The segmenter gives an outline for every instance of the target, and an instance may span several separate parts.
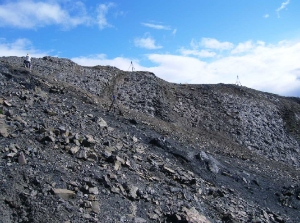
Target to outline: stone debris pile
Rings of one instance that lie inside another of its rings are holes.
[[[199,223],[218,222],[300,222],[300,184],[298,127],[291,124],[286,113],[297,115],[300,107],[294,100],[234,86],[214,85],[187,86],[168,83],[147,72],[124,72],[112,67],[82,67],[69,60],[50,57],[32,58],[32,73],[20,66],[21,57],[2,57],[0,61],[0,205],[1,222],[9,222],[179,222]],[[117,112],[108,112],[112,93],[117,95]]]

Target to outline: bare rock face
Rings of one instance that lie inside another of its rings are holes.
[[[108,66],[82,67],[68,59],[48,57],[33,58],[31,73],[23,67],[22,57],[0,57],[0,214],[2,222],[184,222],[285,222],[298,223],[300,207],[300,100],[261,92],[234,85],[185,85],[168,83],[147,72],[127,72]]]

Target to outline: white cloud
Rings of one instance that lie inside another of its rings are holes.
[[[219,51],[228,50],[232,49],[235,45],[229,42],[221,42],[215,39],[211,38],[203,38],[199,41],[194,40],[196,39],[192,39],[190,43],[191,49],[181,48],[179,51],[182,55],[187,56],[195,56],[201,58],[205,58],[214,57],[218,55],[215,51]]]
[[[70,59],[80,65],[89,66],[94,66],[98,65],[107,66],[107,65],[111,66],[115,66],[119,69],[121,69],[127,71],[129,66],[130,66],[131,61],[134,61],[134,65],[135,64],[137,64],[137,67],[141,67],[138,64],[138,61],[134,60],[129,60],[131,59],[121,57],[117,57],[113,59],[107,59],[107,56],[104,54],[99,54],[95,55],[91,55],[87,57],[75,57]],[[136,65],[135,66],[136,69]]]
[[[59,4],[51,2],[48,3],[46,2],[22,1],[20,0],[15,2],[8,2],[10,3],[0,5],[0,19],[1,21],[0,26],[11,26],[21,28],[25,28],[30,29],[38,27],[42,27],[48,25],[54,24],[61,25],[66,28],[73,27],[81,24],[85,24],[89,22],[89,18],[84,14],[81,14],[86,11],[81,8],[77,8],[79,15],[75,16],[70,16],[69,12],[63,9]],[[75,5],[78,7],[85,7],[81,4],[73,4],[73,10],[75,9]]]
[[[207,48],[207,49],[224,50],[228,50],[233,48],[235,46],[232,43],[228,42],[221,42],[213,38],[202,38],[200,42],[197,42],[197,41],[193,39],[190,44],[194,49],[201,47]]]
[[[279,16],[280,18],[279,12],[284,9],[286,8],[286,7],[290,2],[290,0],[286,0],[288,1],[283,2],[280,7],[276,9],[276,11],[279,19]]]
[[[208,50],[201,50],[189,49],[181,48],[179,51],[182,55],[187,56],[191,55],[194,56],[202,58],[206,58],[213,57],[217,55],[216,53]]]
[[[163,30],[170,30],[171,28],[167,26],[161,25],[150,23],[140,23],[144,26],[149,27],[154,29]]]
[[[147,68],[142,66],[139,64],[139,60],[135,59],[131,59],[122,57],[117,57],[112,59],[108,59],[106,54],[98,54],[96,55],[92,55],[85,57],[77,57],[71,58],[71,60],[80,65],[87,66],[95,66],[99,65],[104,66],[113,66],[125,71],[131,71],[132,67],[131,66],[131,61],[132,63],[135,71],[143,71],[147,70]]]
[[[97,19],[97,23],[100,29],[103,29],[108,27],[112,27],[112,25],[108,23],[106,16],[107,16],[108,11],[110,8],[116,6],[112,3],[107,3],[109,4],[100,4],[97,9],[97,14],[98,12]]]
[[[190,83],[195,78],[199,76],[204,78],[206,76],[203,72],[205,69],[206,63],[198,59],[190,57],[167,54],[149,54],[148,59],[152,62],[158,64],[158,66],[148,68],[147,70],[152,72],[161,78],[170,82],[177,83]],[[201,82],[205,81],[203,78]]]
[[[269,18],[269,14],[266,14],[262,17],[266,18]]]
[[[41,1],[37,2],[28,0],[28,1],[17,0],[17,1],[9,2],[5,4],[0,4],[0,27],[9,26],[28,29],[33,29],[50,25],[57,25],[61,26],[66,29],[67,29],[81,25],[92,25],[96,24],[101,29],[113,26],[107,21],[107,16],[109,9],[115,6],[114,3],[99,4],[95,11],[96,11],[96,16],[93,11],[88,12],[83,2],[77,1],[76,2],[70,1],[64,1],[63,4],[59,1]]]
[[[23,38],[22,39],[18,39],[15,41],[11,43],[6,42],[6,40],[5,39],[1,39],[0,42],[0,52],[1,56],[24,56],[28,53],[30,53],[32,57],[42,57],[46,55],[47,55],[47,53],[39,52],[41,51],[35,49],[32,44],[30,40]]]
[[[252,49],[253,49],[254,45],[253,45],[252,41],[246,41],[248,42],[240,43],[230,52],[233,54],[243,53],[248,51]]]
[[[146,37],[142,38],[136,38],[134,41],[135,46],[137,47],[149,49],[153,50],[154,49],[158,49],[162,48],[162,46],[156,45],[155,41],[156,40],[151,37],[146,35]]]

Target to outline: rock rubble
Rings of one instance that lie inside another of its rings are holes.
[[[31,72],[22,67],[23,57],[0,57],[0,66],[0,204],[1,222],[204,222],[300,222],[300,174],[299,127],[300,107],[298,98],[286,98],[232,85],[185,85],[168,83],[147,72],[125,72],[110,66],[82,67],[67,59],[48,57],[32,59],[33,68]],[[117,95],[116,111],[109,111],[112,95]]]

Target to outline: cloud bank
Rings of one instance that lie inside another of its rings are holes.
[[[3,4],[0,4],[0,27],[12,27],[26,29],[34,29],[51,25],[56,25],[60,26],[64,29],[69,29],[81,25],[87,26],[94,25],[98,25],[99,29],[105,29],[103,28],[113,27],[107,20],[107,14],[109,10],[115,6],[113,3],[101,4],[98,5],[95,10],[87,11],[86,7],[83,2],[78,1],[74,2],[70,1],[64,1],[63,4],[58,1],[41,1],[19,0],[12,2],[7,2]]]
[[[149,34],[145,34],[145,37],[139,38],[135,38],[134,43],[136,47],[148,49],[152,50],[157,49],[159,49],[163,47],[161,46],[156,44],[155,38],[154,40]]]
[[[43,52],[39,50],[35,49],[31,41],[25,38],[21,38],[16,40],[17,41],[11,42],[12,43],[5,41],[7,40],[3,38],[1,39],[0,40],[0,51],[3,57],[4,56],[24,56],[29,52],[34,57],[41,57],[46,55],[50,53],[51,52]]]

